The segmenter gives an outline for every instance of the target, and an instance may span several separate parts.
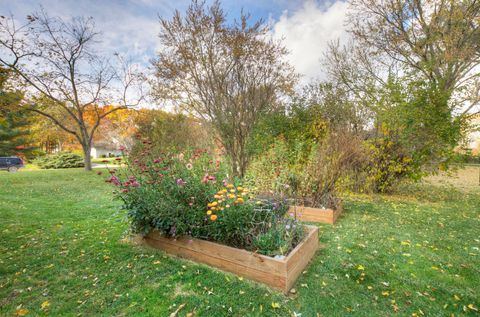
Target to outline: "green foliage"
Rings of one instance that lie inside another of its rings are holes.
[[[290,149],[284,137],[278,137],[272,144],[268,146],[268,149],[261,154],[257,156],[255,160],[250,164],[246,178],[250,182],[263,192],[278,193],[288,193],[290,184],[291,172],[294,159],[294,151]]]
[[[436,86],[416,81],[403,83],[391,76],[382,94],[381,98],[375,106],[377,117],[375,137],[366,142],[371,151],[371,157],[368,169],[368,184],[375,191],[384,192],[392,190],[392,187],[404,178],[419,180],[423,175],[446,168],[453,158],[453,150],[460,141],[465,125],[461,117],[453,117],[448,105],[448,94],[442,92]]]
[[[84,163],[83,159],[80,155],[68,152],[62,152],[64,153],[59,153],[48,155],[41,157],[39,157],[32,162],[37,165],[42,169],[53,169],[68,168],[72,168],[83,167]]]
[[[155,229],[168,236],[174,237],[187,236],[219,242],[235,247],[256,251],[258,237],[268,233],[283,239],[261,243],[262,249],[257,251],[267,254],[278,254],[283,255],[290,251],[303,237],[303,231],[297,229],[284,217],[289,207],[281,202],[256,200],[250,190],[241,186],[237,181],[228,181],[227,172],[228,168],[220,160],[215,160],[204,150],[185,151],[181,153],[175,152],[165,152],[152,156],[152,146],[147,141],[140,154],[128,162],[128,166],[125,170],[111,171],[112,175],[108,180],[117,187],[117,197],[123,201],[134,232],[145,234]],[[288,225],[292,228],[287,232],[281,227]]]
[[[23,97],[23,93],[9,89],[7,82],[10,76],[9,71],[6,70],[0,67],[0,156],[22,155],[24,156],[29,154],[33,149],[33,147],[28,146],[29,142],[28,137],[30,133],[27,128],[30,123],[27,111],[21,109],[19,105]]]
[[[451,188],[436,187],[439,195],[417,183],[411,190],[412,194],[422,193],[422,200],[403,196],[353,196],[344,202],[346,212],[336,225],[320,225],[320,243],[327,246],[317,253],[294,287],[298,293],[290,297],[227,273],[168,255],[151,248],[133,245],[123,238],[128,226],[116,212],[120,204],[111,200],[111,188],[102,178],[79,169],[26,171],[15,173],[0,173],[0,207],[2,254],[0,299],[10,298],[0,306],[0,316],[14,316],[19,306],[30,311],[27,316],[41,316],[47,314],[40,308],[43,302],[49,300],[48,316],[69,316],[78,314],[78,302],[82,302],[81,313],[87,316],[128,316],[143,315],[168,316],[184,303],[181,316],[194,311],[197,316],[292,316],[292,312],[305,316],[353,316],[357,317],[422,315],[429,316],[478,316],[468,305],[472,304],[479,310],[480,276],[480,244],[478,240],[480,191],[460,192],[450,197]],[[393,299],[400,310],[395,314],[392,305]],[[271,302],[282,304],[280,308],[272,309]],[[49,287],[36,287],[38,280]],[[428,296],[414,295],[418,292],[428,292]],[[358,270],[359,265],[364,267],[363,271]],[[473,183],[472,190],[479,187]],[[102,281],[109,287],[102,287]]]
[[[366,168],[367,176],[365,188],[372,190],[375,192],[390,192],[402,179],[407,178],[418,180],[422,175],[420,170],[415,165],[415,163],[411,157],[406,154],[400,144],[392,141],[387,138],[379,138],[379,139],[367,141],[366,144],[370,151],[369,161]]]
[[[312,145],[320,140],[325,136],[329,129],[328,123],[322,117],[319,107],[310,107],[304,104],[301,99],[297,99],[286,109],[263,115],[260,121],[255,127],[249,142],[249,149],[254,155],[259,156],[264,153],[264,149],[269,147],[276,142],[280,137],[284,141],[286,146],[290,149],[288,158],[291,163],[298,160],[302,160],[306,159],[310,150]]]
[[[209,147],[213,144],[212,135],[207,133],[208,129],[198,120],[192,117],[179,113],[170,113],[159,110],[151,110],[137,117],[135,124],[138,128],[137,138],[135,140],[131,155],[141,151],[143,147],[143,142],[145,139],[152,140],[152,150],[158,152],[166,150],[181,151],[194,147],[199,148],[205,148]]]

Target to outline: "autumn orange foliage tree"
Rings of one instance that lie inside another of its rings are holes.
[[[47,118],[57,126],[74,137],[82,146],[86,170],[92,170],[90,152],[94,136],[102,121],[110,114],[118,110],[138,105],[143,99],[143,79],[138,69],[126,60],[117,56],[116,63],[107,57],[101,56],[95,49],[100,39],[99,33],[95,31],[93,18],[75,17],[70,22],[58,17],[51,17],[43,10],[27,17],[26,24],[18,25],[13,17],[0,17],[0,65],[8,69],[19,78],[19,84],[28,87],[28,91],[34,93],[26,97],[23,107]],[[104,105],[116,104],[105,112]]]

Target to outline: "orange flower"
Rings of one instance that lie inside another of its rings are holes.
[[[217,219],[217,215],[214,214],[210,216],[210,218],[213,222],[214,221]]]

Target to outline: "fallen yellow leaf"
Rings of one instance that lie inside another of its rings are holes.
[[[21,308],[17,308],[16,313],[17,316],[23,316],[27,315],[29,311],[27,309]]]
[[[41,308],[43,310],[48,309],[48,308],[50,305],[49,301],[47,300],[43,302],[42,301]]]

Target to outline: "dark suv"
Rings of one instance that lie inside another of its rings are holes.
[[[15,172],[19,170],[17,169],[24,167],[23,160],[17,157],[0,157],[0,170],[7,170],[10,172]]]

